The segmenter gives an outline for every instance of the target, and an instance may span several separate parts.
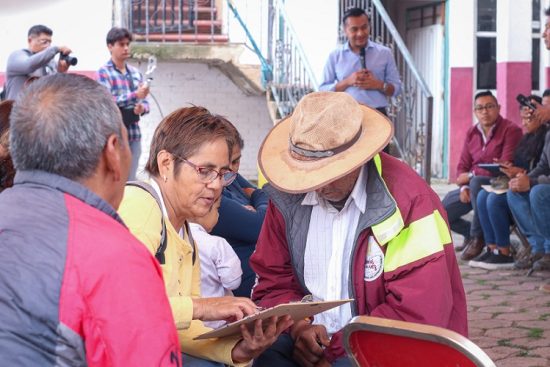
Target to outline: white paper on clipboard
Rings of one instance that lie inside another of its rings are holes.
[[[240,320],[223,326],[219,328],[200,335],[194,338],[194,340],[216,338],[239,334],[241,333],[239,325],[252,323],[258,319],[264,320],[272,316],[279,316],[290,315],[294,321],[302,320],[306,318],[333,308],[353,301],[353,299],[344,299],[346,300],[341,300],[314,302],[297,302],[282,304],[263,310],[256,314],[248,316]]]

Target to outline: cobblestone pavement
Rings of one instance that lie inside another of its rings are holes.
[[[540,286],[550,281],[550,272],[536,272],[527,277],[527,271],[511,270],[490,271],[476,268],[470,268],[466,263],[459,260],[460,268],[467,298],[469,329],[469,338],[488,354],[498,367],[517,367],[550,366],[550,293],[540,292]],[[437,182],[431,186],[441,197],[455,186]]]

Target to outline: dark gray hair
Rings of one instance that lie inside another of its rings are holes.
[[[108,89],[91,79],[82,75],[58,73],[40,78],[23,91],[14,105],[10,118],[10,149],[16,170],[40,170],[60,175],[73,180],[88,178],[93,174],[98,164],[103,149],[109,136],[115,134],[122,138],[122,121],[120,113]]]

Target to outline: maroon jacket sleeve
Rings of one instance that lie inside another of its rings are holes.
[[[252,300],[256,302],[263,307],[268,307],[287,302],[300,300],[304,297],[304,292],[296,279],[291,262],[286,236],[284,220],[281,214],[270,200],[267,210],[265,218],[258,240],[255,251],[250,258],[250,264],[252,268],[257,275],[257,281],[252,292]]]
[[[470,128],[467,133],[465,139],[457,168],[457,176],[465,172],[469,172],[472,168],[473,158],[470,153],[469,144],[471,138],[472,128]]]

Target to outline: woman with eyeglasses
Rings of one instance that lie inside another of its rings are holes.
[[[273,343],[281,332],[290,326],[292,322],[288,316],[279,319],[273,318],[267,323],[256,322],[252,331],[242,326],[242,335],[214,339],[198,340],[192,339],[210,330],[202,322],[220,320],[233,321],[258,311],[255,304],[247,298],[233,297],[200,298],[200,263],[196,246],[189,236],[187,221],[191,218],[202,217],[208,213],[225,186],[230,185],[237,175],[230,168],[230,153],[233,147],[231,124],[223,117],[212,114],[203,107],[179,108],[163,119],[157,128],[152,140],[149,158],[145,168],[151,177],[149,184],[158,198],[159,203],[152,194],[139,187],[127,186],[119,212],[132,233],[148,247],[152,254],[156,254],[161,243],[162,217],[165,223],[166,246],[161,263],[165,284],[178,330],[184,366],[202,366],[245,365]]]

